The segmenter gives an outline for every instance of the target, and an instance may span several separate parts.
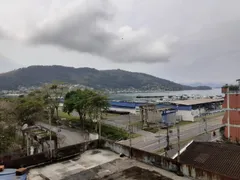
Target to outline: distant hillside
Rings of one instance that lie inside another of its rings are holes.
[[[197,83],[199,82],[196,83],[184,84],[187,85],[194,87],[207,86],[213,88],[219,88],[223,86],[223,85],[227,83]]]
[[[152,76],[147,74],[141,73],[130,72],[121,70],[104,70],[100,71],[95,69],[89,68],[78,68],[59,66],[31,66],[26,68],[20,68],[20,69],[0,74],[0,89],[15,89],[21,86],[27,87],[32,86],[38,86],[44,83],[50,83],[54,81],[58,81],[75,84],[80,84],[98,89],[127,89],[132,88],[140,90],[160,90],[158,89],[167,90],[181,90],[204,89],[212,89],[209,87],[193,87],[179,84],[163,79]]]

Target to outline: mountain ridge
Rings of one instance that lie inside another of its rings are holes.
[[[50,66],[39,65],[35,65],[15,70],[0,74],[0,89],[15,89],[21,86],[27,87],[34,86],[39,86],[44,83],[51,83],[54,81],[61,81],[67,83],[75,84],[79,84],[83,85],[97,89],[126,89],[149,90],[172,90],[176,91],[178,90],[211,89],[210,87],[205,86],[193,87],[176,83],[175,82],[153,76],[148,74],[136,72],[132,72],[119,69],[111,70],[98,70],[94,68],[83,67],[81,68],[69,67],[56,65]]]

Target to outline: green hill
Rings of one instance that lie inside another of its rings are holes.
[[[16,89],[20,86],[28,87],[31,86],[38,86],[44,83],[51,83],[54,81],[59,81],[67,83],[76,84],[80,84],[98,89],[127,89],[132,88],[140,90],[160,90],[158,89],[167,90],[182,90],[205,89],[212,89],[206,86],[194,87],[178,84],[171,81],[155,77],[147,74],[141,73],[130,72],[121,70],[98,70],[90,68],[78,68],[59,66],[31,66],[26,68],[22,68],[12,71],[5,73],[0,74],[0,89]]]

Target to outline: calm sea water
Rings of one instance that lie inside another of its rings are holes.
[[[136,98],[136,96],[140,95],[143,96],[159,96],[176,95],[181,95],[185,94],[190,95],[196,95],[207,96],[224,95],[221,92],[221,88],[215,88],[217,89],[207,90],[196,90],[178,91],[172,91],[158,92],[154,92],[146,93],[148,92],[142,93],[128,93],[112,94],[110,95],[110,99],[121,100],[132,100]]]

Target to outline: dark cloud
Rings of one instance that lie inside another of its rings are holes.
[[[66,49],[73,50],[83,53],[88,53],[92,55],[100,56],[112,61],[120,63],[131,62],[142,62],[146,63],[167,62],[172,53],[171,49],[171,45],[175,43],[177,39],[175,37],[165,36],[159,38],[151,37],[151,32],[144,29],[137,29],[135,30],[128,26],[121,27],[115,31],[108,27],[112,26],[114,16],[111,12],[111,6],[106,8],[106,4],[98,7],[94,6],[89,6],[85,9],[82,9],[83,5],[75,7],[66,14],[62,14],[58,17],[48,20],[41,24],[33,33],[28,42],[35,44],[47,44],[61,47]]]

